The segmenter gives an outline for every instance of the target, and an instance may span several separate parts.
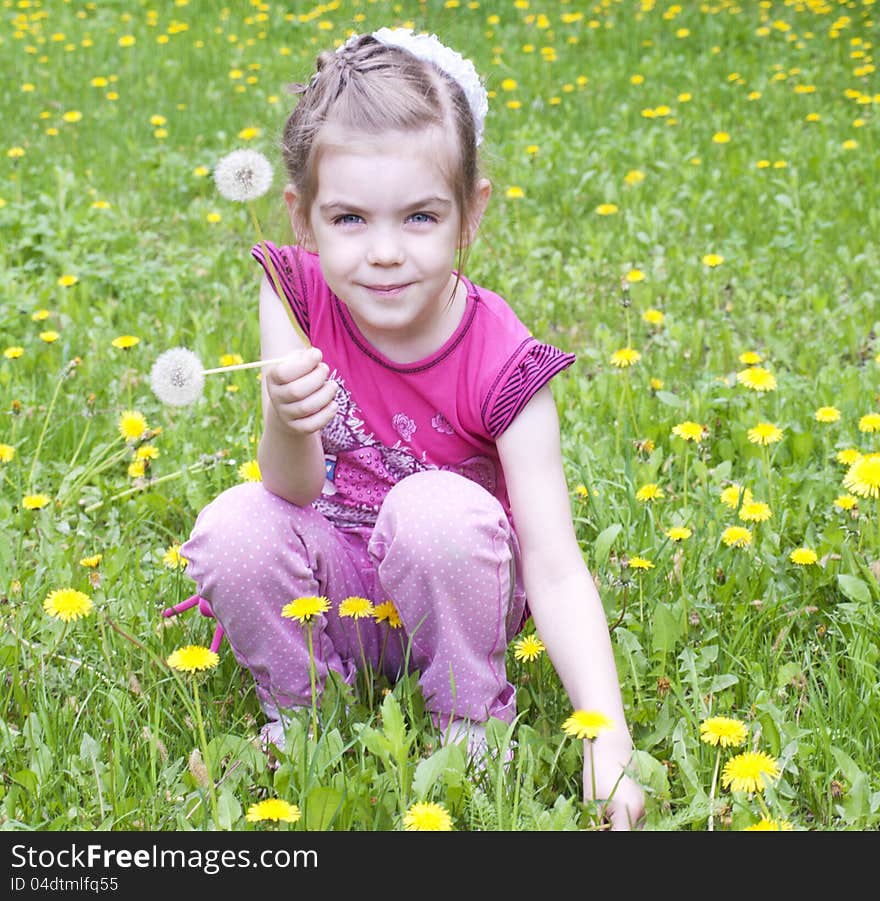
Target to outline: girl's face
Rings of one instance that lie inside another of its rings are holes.
[[[364,337],[380,350],[399,362],[408,362],[435,351],[453,331],[464,309],[464,288],[460,285],[460,298],[450,304],[457,283],[453,270],[461,236],[461,215],[453,190],[438,160],[444,138],[438,130],[428,129],[416,134],[392,133],[366,144],[356,136],[335,133],[318,160],[316,195],[308,212],[309,234],[305,243],[318,252],[325,281],[347,308]],[[294,227],[301,235],[303,216],[297,216],[295,192],[290,188],[285,192]],[[480,184],[485,197],[477,203],[480,215],[488,198],[489,184]],[[480,220],[469,217],[473,227]]]

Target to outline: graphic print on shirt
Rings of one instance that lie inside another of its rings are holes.
[[[387,492],[403,478],[416,472],[437,469],[436,465],[418,459],[412,449],[401,446],[401,440],[389,447],[376,440],[373,434],[367,432],[359,409],[338,373],[334,372],[331,376],[339,385],[335,400],[339,409],[334,417],[322,431],[322,442],[325,459],[325,483],[321,495],[311,506],[340,527],[372,526]],[[497,480],[494,463],[488,457],[474,456],[460,463],[445,465],[439,468],[455,472],[473,480],[494,494]],[[391,425],[402,440],[409,442],[417,431],[417,423],[405,413],[399,412],[392,417]],[[432,427],[445,434],[452,434],[452,428],[439,412],[432,420]],[[442,418],[445,428],[437,428],[438,417]]]

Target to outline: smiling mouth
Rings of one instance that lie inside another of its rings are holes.
[[[382,296],[393,296],[400,293],[408,287],[408,283],[402,283],[404,284],[384,285],[364,285],[365,288],[372,293]]]

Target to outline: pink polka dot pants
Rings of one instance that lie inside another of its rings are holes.
[[[224,629],[237,660],[252,672],[259,702],[271,718],[279,709],[311,704],[310,663],[306,626],[281,616],[281,607],[298,597],[316,595],[328,598],[332,609],[312,620],[312,637],[318,686],[332,669],[351,684],[357,668],[367,664],[393,677],[417,669],[427,708],[444,721],[451,716],[483,721],[490,716],[510,722],[515,714],[515,696],[505,672],[505,649],[521,623],[525,599],[518,576],[518,551],[515,537],[500,502],[475,482],[454,473],[436,470],[409,475],[391,489],[381,506],[374,529],[338,529],[312,507],[298,507],[268,492],[260,483],[243,484],[227,490],[202,510],[181,553],[189,560],[187,571]],[[349,596],[365,597],[376,604],[392,600],[403,626],[394,630],[387,621],[339,616],[338,604]]]

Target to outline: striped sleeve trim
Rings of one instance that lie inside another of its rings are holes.
[[[505,431],[532,397],[557,374],[572,365],[576,358],[574,354],[564,352],[554,346],[536,342],[532,338],[523,344],[533,342],[524,356],[514,354],[507,366],[502,371],[486,400],[483,411],[483,420],[489,434],[496,439]]]
[[[277,290],[272,270],[273,266],[285,298],[300,326],[307,336],[311,336],[307,302],[308,288],[301,260],[301,251],[297,248],[291,248],[291,253],[283,254],[272,242],[266,242],[266,247],[272,266],[267,265],[262,246],[256,244],[251,251],[251,255],[263,268],[270,283],[277,294]]]

